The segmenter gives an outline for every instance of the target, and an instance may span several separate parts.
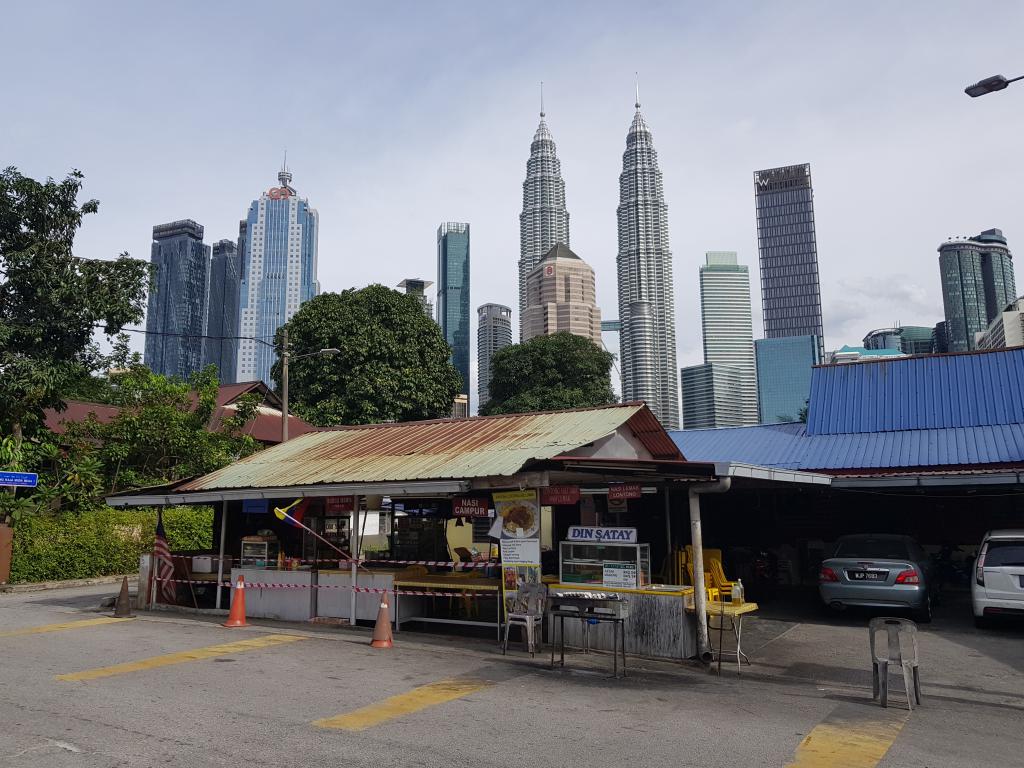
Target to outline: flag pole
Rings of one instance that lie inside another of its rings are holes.
[[[350,560],[354,559],[351,555],[338,547],[286,512],[295,506],[303,500],[301,498],[284,508],[279,508],[275,507],[274,511],[278,519],[291,521],[294,524],[303,529],[342,555],[345,559]]]

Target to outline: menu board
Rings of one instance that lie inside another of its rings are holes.
[[[502,578],[503,606],[507,614],[516,610],[520,589],[527,584],[539,584],[541,579],[539,530],[540,526],[540,512],[536,490],[499,492],[493,494],[496,516],[494,528],[499,537],[502,563]]]
[[[613,588],[637,588],[637,566],[635,562],[627,562],[605,561],[603,564],[602,578],[603,586]]]

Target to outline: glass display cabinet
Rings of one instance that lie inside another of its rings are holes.
[[[559,581],[565,584],[580,584],[624,588],[639,588],[651,583],[649,544],[599,543],[572,541],[560,542]]]

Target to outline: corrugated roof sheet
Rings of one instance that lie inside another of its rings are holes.
[[[659,459],[682,459],[679,451],[647,408],[640,403],[579,410],[342,428],[307,434],[256,454],[203,477],[179,486],[178,492],[240,488],[265,488],[304,485],[450,479],[516,475],[529,461],[549,459],[594,442],[628,424],[638,439]]]
[[[938,467],[1024,463],[1024,424],[993,425],[854,434],[808,435],[802,423],[789,423],[746,427],[669,432],[690,462],[734,461],[778,468],[806,470],[887,469],[893,468]]]
[[[1024,423],[1024,347],[962,354],[934,355],[816,367],[812,375],[807,431],[811,435],[866,433],[1004,425]]]

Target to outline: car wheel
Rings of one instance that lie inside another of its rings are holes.
[[[914,612],[914,619],[919,623],[930,623],[932,619],[932,604],[930,595],[926,595],[926,599],[924,605],[919,609]]]

